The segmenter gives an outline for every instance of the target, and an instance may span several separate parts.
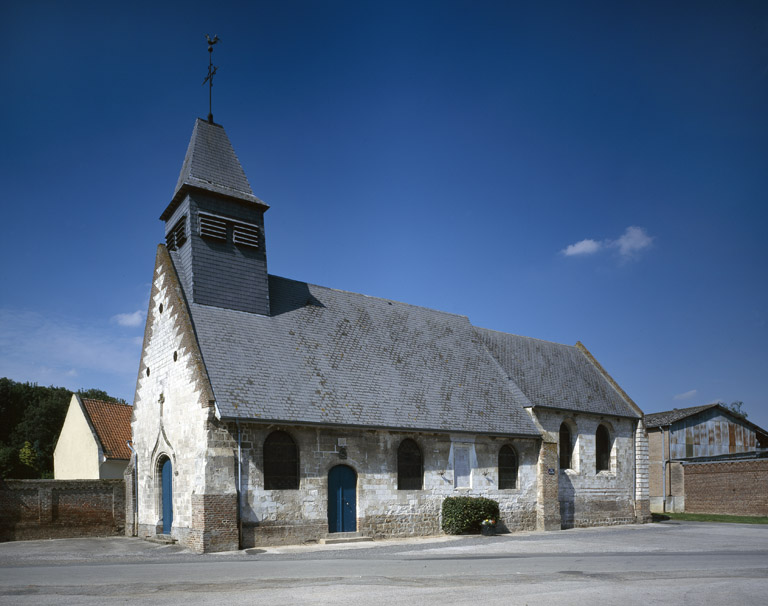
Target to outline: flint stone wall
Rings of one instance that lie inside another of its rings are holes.
[[[536,528],[536,469],[539,441],[530,439],[507,439],[484,436],[394,432],[374,430],[267,426],[241,423],[243,547],[314,541],[328,535],[328,473],[335,465],[344,464],[354,469],[357,475],[357,531],[372,538],[432,535],[440,533],[440,512],[444,497],[462,495],[492,498],[500,503],[502,528],[513,530],[532,530]],[[296,490],[265,490],[263,475],[263,444],[269,433],[278,429],[288,432],[297,444],[300,461],[300,487]],[[421,449],[424,469],[422,490],[397,490],[397,448],[404,438],[414,439]],[[498,451],[504,445],[512,446],[518,457],[517,488],[500,490],[498,486]],[[454,487],[453,451],[460,445],[469,449],[471,469],[469,487]],[[237,435],[237,427],[230,424],[230,433]]]

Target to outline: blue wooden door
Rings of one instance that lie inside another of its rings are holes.
[[[328,510],[329,532],[356,532],[356,474],[353,469],[345,465],[338,465],[331,469],[328,476]]]
[[[162,508],[163,534],[170,534],[172,525],[173,517],[172,490],[172,465],[170,460],[166,459],[162,466]]]

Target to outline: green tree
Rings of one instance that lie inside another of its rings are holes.
[[[727,409],[735,415],[745,419],[749,416],[743,408],[744,405],[742,401],[735,401],[729,404],[723,404]]]
[[[31,477],[52,477],[53,469],[53,453],[73,393],[65,388],[52,386],[48,387],[40,386],[34,383],[20,383],[7,378],[0,378],[0,478],[28,477],[30,470],[35,474]],[[111,396],[102,390],[93,388],[78,391],[81,397],[126,403],[122,400]],[[27,441],[36,454],[36,462],[34,468],[22,463],[18,458]]]
[[[26,441],[20,450],[18,457],[23,469],[25,476],[32,478],[38,476],[38,461],[37,452],[29,441]]]

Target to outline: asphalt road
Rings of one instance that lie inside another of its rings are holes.
[[[198,556],[175,546],[156,545],[136,539],[118,538],[18,542],[0,544],[0,604],[250,604],[256,602],[275,604],[408,604],[590,604],[762,605],[768,602],[768,526],[700,523],[666,523],[650,525],[517,534],[487,538],[477,536],[382,541],[371,543],[273,548]]]

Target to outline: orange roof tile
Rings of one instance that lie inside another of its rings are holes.
[[[113,459],[130,459],[131,453],[126,442],[131,440],[131,428],[132,406],[124,404],[88,399],[82,399],[83,404],[100,441],[105,457]]]

